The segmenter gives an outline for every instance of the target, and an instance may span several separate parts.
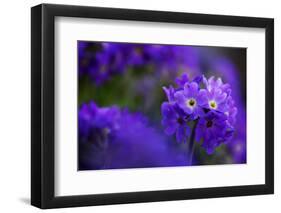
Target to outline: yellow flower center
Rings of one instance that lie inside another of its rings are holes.
[[[217,109],[217,103],[216,102],[212,100],[213,101],[209,101],[209,104],[210,108],[215,109]]]
[[[191,107],[192,108],[196,106],[196,100],[192,98],[190,100],[189,98],[186,102],[187,107]]]

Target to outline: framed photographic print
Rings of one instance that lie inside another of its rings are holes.
[[[31,8],[32,77],[31,204],[40,208],[52,208],[174,200],[267,194],[272,194],[274,189],[274,20],[269,18],[261,18],[137,10],[43,4]]]

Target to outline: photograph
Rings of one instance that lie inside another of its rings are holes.
[[[233,164],[247,164],[246,80],[246,62],[247,48],[206,46],[196,46],[173,44],[162,44],[89,41],[77,40],[77,48],[78,104],[77,108],[78,132],[78,171],[91,170],[191,166],[199,166]]]
[[[169,11],[151,7],[145,9],[135,8],[89,5],[66,5],[44,3],[31,7],[31,111],[31,159],[30,171],[31,182],[30,204],[42,209],[155,202],[274,194],[274,87],[274,18],[262,17],[249,11],[245,14],[227,12],[211,11],[212,4],[202,4],[207,7],[204,14],[189,9],[180,11],[169,7]],[[6,92],[8,96],[20,103],[20,97]],[[251,210],[257,198],[248,198],[253,200],[246,209]],[[224,203],[222,207],[228,208],[231,204]],[[5,78],[10,84],[12,78]],[[193,210],[198,210],[197,203]],[[251,4],[245,6],[253,9]]]

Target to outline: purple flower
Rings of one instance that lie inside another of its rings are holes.
[[[88,42],[78,42],[78,66],[79,76],[86,74],[89,68],[90,62],[89,57],[90,59],[90,54],[88,50],[86,50],[90,47],[90,43]]]
[[[227,117],[223,113],[219,113],[214,111],[209,111],[209,112],[199,119],[198,122],[196,129],[196,141],[199,142],[203,139],[202,145],[206,150],[208,154],[212,154],[217,146],[228,141],[233,135],[233,131],[234,133],[233,127],[229,125],[227,121]]]
[[[175,88],[174,90],[173,86],[170,85],[169,88],[163,87],[163,89],[166,95],[169,102],[172,103],[175,101],[174,93],[175,95]]]
[[[190,83],[187,76],[188,75],[184,74],[175,80],[178,85],[178,89],[171,86],[169,88],[163,87],[169,102],[164,102],[161,109],[162,113],[162,124],[167,135],[171,135],[175,134],[178,142],[186,141],[190,140],[192,144],[194,140],[194,131],[195,133],[195,140],[198,142],[203,141],[202,145],[206,150],[208,154],[212,154],[216,147],[223,143],[225,143],[232,138],[234,131],[233,123],[234,125],[237,113],[237,109],[231,94],[230,84],[224,84],[219,77],[216,81],[214,77],[207,79],[203,76],[197,76]],[[193,130],[189,130],[191,126]]]
[[[186,83],[189,82],[189,79],[187,74],[185,73],[183,73],[180,77],[176,78],[175,81],[180,88],[183,88]]]
[[[232,125],[234,125],[236,122],[236,116],[238,112],[238,110],[232,97],[230,96],[228,96],[226,100],[226,106],[224,114],[225,112],[225,114],[228,118],[229,123]]]
[[[126,48],[121,48],[124,50],[120,52],[121,44],[109,43],[102,43],[102,51],[99,51],[94,54],[92,59],[92,63],[89,67],[89,74],[92,80],[98,85],[99,85],[108,80],[113,75],[123,73],[124,70],[126,66],[126,62],[127,60],[125,56],[125,52]]]
[[[81,169],[90,168],[99,169],[104,167],[104,163],[106,158],[106,151],[108,148],[109,142],[113,137],[115,133],[119,128],[118,124],[120,117],[120,113],[118,108],[114,106],[110,107],[99,108],[93,101],[88,104],[83,104],[80,108],[78,113],[79,137],[79,168]]]
[[[183,153],[177,153],[167,141],[167,138],[157,131],[157,129],[150,125],[148,119],[140,113],[134,113],[130,112],[126,109],[121,109],[115,106],[107,107],[98,107],[93,101],[87,104],[84,104],[80,107],[78,116],[79,124],[79,170],[100,169],[130,168],[168,166],[176,166],[187,165],[187,161]]]
[[[161,111],[163,116],[162,123],[165,129],[165,133],[168,135],[171,135],[176,134],[176,138],[178,142],[186,141],[186,136],[190,134],[190,129],[188,125],[187,126],[187,121],[180,113],[180,109],[176,110],[176,106],[170,103],[166,102],[164,102],[161,107]]]
[[[78,45],[79,75],[84,75],[86,74],[90,76],[92,81],[98,85],[99,85],[110,79],[114,75],[122,74],[130,68],[145,66],[152,69],[159,76],[167,79],[175,77],[178,70],[184,69],[192,60],[189,54],[193,52],[188,46],[163,45],[141,44],[132,44],[108,42],[98,43],[79,41]],[[184,76],[179,82],[183,86],[187,76]]]
[[[206,79],[203,75],[203,83],[205,84],[207,91],[211,91],[210,92],[214,90],[221,90],[222,93],[227,93],[225,94],[230,95],[231,91],[230,86],[229,84],[224,84],[221,79],[222,78],[217,78],[219,79],[215,80],[215,77],[213,76],[208,79]]]
[[[204,102],[204,94],[205,96],[204,90],[201,90],[196,82],[192,82],[190,83],[185,83],[183,90],[177,91],[174,96],[177,103],[180,108],[189,116],[193,119],[195,119],[199,117],[203,112],[201,106]]]
[[[104,134],[108,135],[109,134],[115,130],[118,129],[118,120],[120,116],[120,113],[117,107],[113,106],[114,107],[108,107],[100,108],[93,102],[88,103],[90,104],[83,104],[80,108],[78,116],[79,127],[79,137],[87,139],[89,139],[89,137],[92,137],[91,132],[92,129],[97,129],[96,134]]]
[[[105,168],[130,168],[168,166],[172,166],[187,165],[186,154],[184,153],[180,153],[175,151],[171,143],[168,143],[167,138],[165,136],[149,123],[149,121],[145,116],[140,113],[133,113],[126,110],[121,110],[121,118],[119,121],[119,129],[114,135],[114,137],[109,145],[108,154],[111,158]]]
[[[201,93],[204,93],[203,98],[204,96],[203,104],[201,105],[205,108],[212,110],[220,111],[221,112],[225,112],[227,108],[226,107],[227,94],[222,92],[220,89],[216,90],[214,89],[210,91],[205,90]]]
[[[206,94],[205,96],[206,98],[204,106],[206,108],[217,111],[222,112],[227,116],[229,121],[232,125],[235,123],[237,111],[238,111],[236,107],[235,108],[235,103],[231,95],[231,89],[229,84],[224,84],[221,79],[222,78],[218,78],[216,81],[214,77],[212,77],[207,80],[204,76],[203,81],[207,89],[206,90]]]

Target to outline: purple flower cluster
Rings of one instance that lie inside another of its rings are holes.
[[[88,74],[93,81],[98,85],[99,85],[109,79],[112,75],[121,74],[130,68],[144,66],[152,66],[153,69],[161,73],[175,73],[174,71],[179,69],[185,65],[183,64],[189,63],[188,56],[189,47],[185,46],[163,45],[141,44],[119,43],[106,42],[100,43],[100,47],[93,51],[93,43],[89,42],[79,41],[78,45],[79,75]]]
[[[93,102],[83,104],[80,108],[78,116],[79,128],[79,170],[98,169],[129,168],[164,166],[172,166],[176,165],[180,166],[187,165],[186,156],[182,153],[177,153],[169,146],[170,144],[162,134],[149,124],[148,119],[139,113],[132,113],[125,109],[121,109],[117,106],[103,107],[99,107]]]
[[[197,77],[191,81],[189,80],[187,75],[183,74],[180,78],[176,79],[177,89],[171,86],[168,88],[164,87],[164,88],[168,101],[162,104],[162,125],[164,126],[166,135],[171,135],[175,134],[177,142],[185,142],[194,134],[194,140],[201,144],[208,154],[212,154],[214,151],[220,144],[228,142],[232,137],[234,133],[234,125],[237,112],[234,101],[231,95],[231,89],[229,84],[224,84],[220,78],[216,79],[213,77],[207,79],[203,76]]]
[[[82,142],[91,141],[94,143],[103,143],[112,133],[118,129],[118,122],[117,122],[120,117],[120,112],[119,108],[115,107],[116,106],[110,107],[99,108],[93,101],[88,104],[83,104],[80,108],[78,116],[79,130],[79,137]]]

